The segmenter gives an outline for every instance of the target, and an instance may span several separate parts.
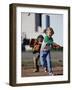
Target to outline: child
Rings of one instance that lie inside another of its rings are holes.
[[[35,68],[34,72],[39,72],[39,65],[38,61],[39,63],[40,54],[40,50],[43,39],[43,36],[41,35],[40,34],[37,38],[37,39],[34,44],[33,51],[33,55],[34,67]]]
[[[42,65],[46,73],[48,70],[50,76],[51,75],[53,74],[52,71],[51,58],[51,56],[50,51],[53,44],[53,38],[52,37],[54,33],[53,29],[50,27],[48,27],[46,31],[46,36],[44,38],[42,45],[41,44],[40,57],[41,65]]]

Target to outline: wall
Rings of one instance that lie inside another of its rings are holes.
[[[71,78],[71,83],[69,84],[50,85],[35,86],[21,87],[13,87],[9,86],[8,81],[9,83],[9,4],[12,3],[30,3],[41,4],[56,5],[58,6],[59,5],[71,6],[71,12],[72,10],[72,0],[0,0],[0,90],[38,90],[36,89],[41,90],[45,90],[43,89],[48,90],[72,90],[72,77]],[[71,13],[71,25],[72,23],[72,11]],[[72,70],[71,70],[71,77],[72,75]],[[72,62],[71,60],[71,64],[72,64]],[[71,32],[72,35],[72,30]],[[72,46],[72,41],[71,44]],[[72,52],[72,47],[71,50]],[[70,28],[72,29],[72,27]],[[71,66],[72,69],[72,67],[72,65]],[[71,37],[72,39],[72,36]]]
[[[54,30],[55,34],[53,36],[55,37],[53,37],[55,42],[62,46],[63,46],[63,15],[50,15],[50,25]]]
[[[33,38],[37,38],[37,37],[41,31],[42,33],[40,34],[42,34],[44,29],[48,27],[48,24],[51,24],[49,26],[53,28],[55,33],[53,36],[54,42],[55,42],[60,45],[63,46],[63,15],[57,14],[53,15],[55,14],[48,14],[50,15],[42,14],[41,15],[41,24],[42,22],[41,28],[43,28],[38,30],[39,26],[40,28],[39,23],[40,17],[36,17],[36,21],[35,18],[35,16],[39,16],[37,13],[37,15],[34,13],[30,13],[30,16],[29,14],[28,16],[29,13],[21,13],[21,19],[22,33],[22,37],[24,37],[26,35],[26,38],[30,38],[29,39]],[[47,19],[48,15],[50,19]],[[24,32],[25,34],[25,35],[23,34]]]

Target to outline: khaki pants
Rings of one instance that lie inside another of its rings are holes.
[[[34,65],[34,69],[36,69],[36,71],[39,71],[39,61],[40,55],[38,54],[37,56],[33,58]]]

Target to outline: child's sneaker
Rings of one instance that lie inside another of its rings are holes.
[[[50,76],[54,76],[55,75],[51,72],[47,74]]]
[[[44,68],[44,72],[48,72],[47,68]]]
[[[39,72],[39,70],[33,70],[33,72]]]

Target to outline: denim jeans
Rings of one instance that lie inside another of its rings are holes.
[[[52,68],[51,57],[50,50],[46,51],[41,51],[40,54],[40,62],[42,66],[47,68],[48,72],[52,72]]]

